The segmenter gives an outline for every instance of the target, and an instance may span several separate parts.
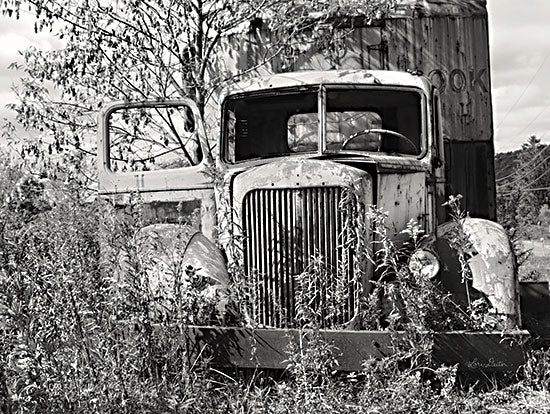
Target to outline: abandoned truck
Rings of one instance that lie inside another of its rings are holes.
[[[344,51],[336,63],[312,48],[293,64],[297,71],[261,76],[229,85],[206,111],[208,130],[195,103],[190,100],[111,103],[101,110],[99,130],[99,194],[123,205],[131,193],[139,192],[144,208],[144,224],[159,229],[176,224],[182,215],[190,216],[197,232],[190,240],[183,261],[195,270],[202,270],[222,288],[230,282],[226,265],[239,266],[253,291],[249,321],[255,329],[232,327],[189,327],[189,334],[195,344],[210,344],[214,364],[225,366],[283,368],[288,337],[296,334],[296,279],[320,256],[330,271],[330,284],[345,286],[346,298],[338,303],[334,318],[326,323],[325,337],[340,351],[340,369],[359,370],[363,360],[391,347],[389,332],[356,330],[352,324],[361,298],[369,292],[377,271],[370,261],[358,259],[358,251],[372,249],[376,236],[368,231],[367,206],[386,212],[390,236],[399,245],[403,230],[413,218],[435,241],[422,257],[424,270],[461,302],[464,288],[459,270],[445,240],[447,214],[442,205],[451,194],[462,194],[471,217],[464,226],[475,252],[469,259],[474,288],[488,298],[496,315],[502,315],[511,326],[520,324],[517,274],[509,241],[502,227],[487,219],[495,219],[492,127],[486,10],[484,1],[465,2],[407,1],[391,16],[378,23],[348,28]],[[501,333],[436,333],[434,354],[443,362],[459,363],[461,369],[506,370],[516,368],[523,358],[516,343],[502,340]],[[240,64],[254,65],[254,57],[265,33],[254,33],[236,56],[245,56],[227,64],[241,70]],[[332,290],[323,288],[316,295],[329,295]],[[138,140],[138,129],[149,131]],[[348,237],[352,233],[365,233],[362,237]],[[277,72],[276,61],[269,69]]]

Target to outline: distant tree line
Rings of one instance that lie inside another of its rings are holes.
[[[541,231],[547,233],[550,222],[550,145],[541,144],[541,138],[531,135],[518,151],[496,154],[495,163],[497,190],[497,213],[499,222],[507,228],[518,230],[523,237],[538,237]]]

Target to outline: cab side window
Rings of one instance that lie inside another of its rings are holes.
[[[184,105],[179,106],[123,108],[115,111],[111,114],[108,127],[109,141],[109,166],[112,172],[133,172],[181,168],[197,165],[202,159],[202,154],[193,116],[190,108]]]

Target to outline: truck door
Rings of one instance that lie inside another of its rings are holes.
[[[201,116],[195,103],[188,99],[173,101],[161,101],[130,103],[118,102],[108,104],[101,111],[98,124],[98,176],[100,196],[112,199],[116,204],[123,205],[136,193],[143,204],[143,225],[165,225],[186,222],[212,240],[215,236],[216,216],[213,181],[208,173],[212,165],[212,159]]]

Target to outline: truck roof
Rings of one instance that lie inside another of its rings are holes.
[[[223,96],[232,95],[238,93],[252,92],[262,90],[291,87],[323,84],[330,85],[342,84],[347,85],[375,85],[398,86],[414,87],[426,90],[429,90],[429,82],[425,77],[401,71],[390,71],[353,69],[355,70],[348,70],[306,71],[283,73],[265,76],[239,81],[226,87]]]

